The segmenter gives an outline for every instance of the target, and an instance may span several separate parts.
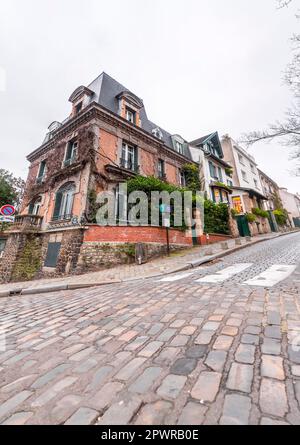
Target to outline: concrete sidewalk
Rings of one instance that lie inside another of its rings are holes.
[[[88,273],[81,275],[76,275],[59,278],[42,279],[31,281],[4,284],[0,285],[0,297],[4,297],[12,295],[20,295],[40,293],[83,288],[127,281],[131,281],[165,275],[190,269],[214,260],[251,245],[281,236],[287,235],[294,232],[288,232],[286,233],[276,233],[261,235],[251,238],[240,238],[205,246],[201,246],[174,253],[169,258],[167,256],[155,259],[143,265],[138,265],[134,264],[117,266],[113,268]]]

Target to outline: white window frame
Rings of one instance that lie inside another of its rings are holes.
[[[245,166],[244,159],[244,157],[239,153],[238,152],[238,156],[239,162],[240,164]]]
[[[184,153],[184,144],[181,142],[177,140],[175,140],[175,144],[176,150],[179,154],[183,155]]]
[[[135,124],[136,116],[136,112],[130,108],[126,106],[125,111],[126,120],[131,123]]]
[[[179,180],[181,187],[185,187],[186,185],[186,179],[184,173],[182,169],[179,169]]]
[[[45,178],[47,170],[47,165],[46,160],[44,160],[40,162],[38,171],[36,179],[39,182],[43,182],[44,177]],[[41,166],[44,161],[45,165],[44,170],[42,175],[40,175],[41,167]]]
[[[136,147],[125,142],[123,142],[122,145],[122,153],[121,158],[124,162],[125,163],[124,168],[129,169],[127,170],[135,171],[135,167],[137,164],[137,149]],[[130,159],[131,156],[131,169],[129,163]]]
[[[68,165],[71,165],[77,157],[78,153],[78,140],[72,140],[68,142],[66,146],[64,160],[64,165],[69,161]],[[70,158],[67,158],[68,148],[69,148],[69,144],[72,144],[72,148]]]
[[[246,182],[248,182],[248,178],[247,173],[243,170],[241,170],[242,179]]]

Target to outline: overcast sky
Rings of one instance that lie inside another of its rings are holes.
[[[291,101],[291,95],[282,82],[284,69],[291,58],[291,44],[289,39],[300,23],[295,17],[298,0],[289,9],[277,10],[276,0],[86,0],[0,0],[0,166],[26,178],[28,165],[25,156],[40,145],[50,123],[54,120],[63,120],[70,112],[69,96],[78,85],[87,85],[104,70],[143,99],[148,116],[153,121],[172,133],[179,133],[189,141],[215,130],[221,135],[228,133],[237,140],[243,132],[263,128],[276,119],[282,118]],[[282,186],[287,186],[291,192],[300,191],[300,180],[292,175],[293,162],[289,161],[289,151],[278,142],[259,144],[250,149],[262,169]]]

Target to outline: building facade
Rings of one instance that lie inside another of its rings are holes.
[[[230,199],[230,204],[237,216],[239,231],[241,236],[250,235],[256,235],[260,233],[267,233],[271,231],[271,227],[268,218],[258,216],[257,214],[255,219],[253,213],[257,209],[264,210],[265,206],[264,202],[269,200],[264,194],[259,173],[255,159],[251,155],[229,136],[225,135],[221,140],[225,161],[232,167],[232,193]]]
[[[269,211],[273,211],[277,209],[282,207],[282,204],[280,196],[280,191],[279,187],[275,181],[273,180],[267,175],[259,169],[258,168],[259,177],[260,175],[260,180],[262,185],[263,193],[267,198],[267,199],[268,200],[264,201],[264,206],[265,210]]]
[[[117,197],[119,193],[119,184],[136,175],[154,176],[175,185],[184,186],[185,180],[182,168],[187,163],[193,163],[187,142],[179,135],[172,135],[149,120],[142,100],[104,72],[89,85],[79,87],[70,95],[71,109],[70,116],[61,123],[56,121],[51,124],[42,145],[31,153],[27,158],[30,163],[24,198],[20,213],[16,218],[16,222],[10,229],[5,249],[2,254],[1,271],[4,280],[26,278],[34,268],[42,275],[71,273],[80,269],[107,266],[107,247],[105,253],[105,242],[116,242],[116,248],[112,253],[112,262],[124,262],[124,256],[135,254],[128,247],[128,243],[137,242],[141,237],[126,230],[126,235],[111,228],[96,234],[99,226],[93,226],[95,197],[99,191],[112,191]],[[191,242],[180,233],[171,232],[171,243],[176,247],[185,246]],[[154,254],[163,244],[158,235],[154,233],[148,239]],[[116,208],[116,213],[120,214],[120,209]],[[31,265],[27,271],[28,260]]]
[[[299,195],[291,193],[285,188],[280,188],[279,191],[283,207],[287,210],[291,227],[295,228],[296,227],[300,227],[300,200]]]
[[[200,138],[189,143],[189,147],[192,159],[200,165],[203,177],[204,191],[206,192],[207,198],[212,200],[217,203],[223,202],[228,204],[230,201],[230,195],[232,192],[231,188],[233,184],[232,177],[233,172],[231,167],[224,159],[224,155],[221,143],[217,132]]]

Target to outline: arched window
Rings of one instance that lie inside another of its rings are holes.
[[[54,209],[53,220],[62,220],[71,219],[72,215],[73,202],[75,190],[75,184],[72,182],[70,182],[65,184],[57,191],[55,199],[55,204]]]
[[[28,209],[28,213],[31,215],[39,215],[39,212],[41,205],[42,198],[40,197],[38,197],[38,198],[30,202]]]

